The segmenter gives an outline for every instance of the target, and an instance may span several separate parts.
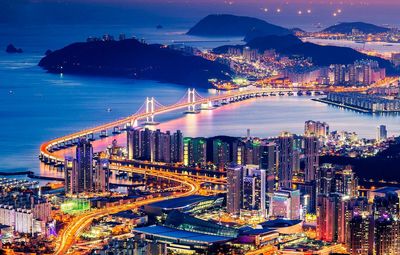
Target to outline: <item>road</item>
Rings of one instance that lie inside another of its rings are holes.
[[[152,116],[167,113],[186,108],[193,105],[195,103],[185,102],[178,102],[178,103],[156,109],[152,112],[146,113],[139,113],[111,122],[87,129],[68,135],[58,138],[52,140],[44,143],[40,147],[40,154],[44,157],[57,161],[64,161],[64,159],[59,157],[49,149],[54,145],[59,144],[63,142],[68,141],[95,133],[99,133],[103,130],[107,130],[117,126],[123,126],[129,123],[133,123],[138,120],[142,120]],[[256,89],[240,91],[230,92],[218,95],[200,99],[195,102],[196,105],[206,104],[210,102],[220,101],[225,100],[232,98],[248,96],[258,94],[269,93],[290,92],[294,89],[284,88],[286,89],[275,89],[267,88],[265,89]]]
[[[169,180],[172,180],[180,183],[188,187],[188,191],[181,193],[175,195],[171,197],[161,197],[153,198],[135,202],[130,204],[121,205],[105,208],[100,209],[96,209],[75,217],[66,227],[59,235],[56,240],[56,248],[54,254],[59,255],[66,254],[73,245],[77,239],[83,232],[91,223],[95,219],[99,218],[122,211],[134,209],[138,208],[143,205],[178,197],[182,197],[192,195],[197,193],[200,189],[201,183],[193,180],[185,176],[180,176],[175,174],[151,170],[147,170],[146,173],[148,175],[155,176]]]

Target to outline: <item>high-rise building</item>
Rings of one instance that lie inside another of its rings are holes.
[[[192,138],[186,137],[183,142],[184,146],[184,154],[183,161],[185,166],[205,166],[207,161],[206,157],[207,153],[207,142],[205,138]]]
[[[317,198],[316,185],[316,181],[310,181],[312,182],[302,183],[298,184],[298,189],[300,190],[301,198],[301,203],[304,209],[304,213],[308,213],[315,214],[316,212]]]
[[[155,159],[155,145],[154,132],[151,130],[147,128],[140,132],[141,136],[141,159],[153,162]]]
[[[338,64],[337,64],[333,66],[334,74],[334,85],[340,85],[344,84],[345,80],[346,68],[346,66]]]
[[[317,181],[317,194],[322,194],[327,195],[331,193],[336,191],[335,186],[335,179],[334,181],[336,171],[333,165],[331,164],[323,164],[320,168],[317,174],[318,177],[316,181]]]
[[[352,170],[351,166],[346,166],[343,170],[339,171],[337,171],[335,175],[336,191],[346,196],[351,198],[356,197],[358,197],[358,179],[355,175],[355,174]]]
[[[245,210],[254,211],[258,211],[261,215],[265,216],[266,214],[266,170],[262,169],[257,169],[255,165],[254,167],[246,168],[244,169],[243,184],[242,191],[243,197],[242,208]]]
[[[67,157],[65,160],[65,166],[64,168],[66,193],[71,194],[76,194],[86,192],[94,192],[94,181],[93,174],[94,170],[93,163],[93,148],[89,141],[83,138],[84,139],[80,139],[76,147],[76,158]]]
[[[259,165],[260,169],[262,169],[266,170],[268,175],[272,175],[276,173],[276,144],[271,142],[272,143],[265,143],[261,144],[260,149],[260,160]]]
[[[390,188],[385,188],[389,191],[385,191],[384,190],[383,195],[376,195],[373,201],[373,210],[375,219],[383,215],[390,215],[395,218],[399,218],[399,195],[395,192],[389,189]]]
[[[293,141],[294,139],[292,134],[288,132],[282,132],[278,138],[277,142],[278,146],[278,175],[279,187],[288,188],[288,189],[292,188],[293,168]]]
[[[245,152],[244,159],[244,163],[247,165],[258,165],[260,162],[260,151],[261,141],[257,139],[247,139],[244,145]]]
[[[95,172],[94,177],[94,191],[97,192],[104,192],[109,191],[109,160],[106,158],[100,158],[96,160]]]
[[[331,193],[327,195],[318,195],[317,206],[317,239],[330,242],[346,243],[346,211],[345,202],[342,198],[343,196],[338,193]]]
[[[301,210],[300,203],[300,191],[298,190],[289,189],[285,188],[281,188],[273,194],[270,204],[270,216],[276,218],[283,218],[292,220],[296,220],[300,219],[300,215]]]
[[[183,148],[183,135],[181,131],[179,130],[178,130],[172,135],[171,140],[171,161],[174,163],[183,162],[183,153],[184,155]]]
[[[379,125],[377,128],[376,135],[376,139],[378,142],[385,141],[387,138],[387,130],[385,125]]]
[[[68,194],[72,194],[77,192],[75,192],[76,182],[75,177],[77,176],[76,169],[76,161],[74,158],[70,157],[66,157],[65,159],[64,168],[64,183],[65,193]],[[74,179],[72,178],[74,175]]]
[[[304,138],[304,152],[305,166],[305,170],[304,181],[306,182],[310,182],[315,180],[317,176],[317,172],[319,168],[319,149],[320,147],[318,138],[314,135],[305,135]]]
[[[276,166],[276,158],[277,154],[276,149],[276,144],[271,142],[269,143],[263,143],[260,148],[260,159],[259,168],[262,169],[266,170],[266,184],[267,186],[266,190],[267,196],[266,200],[268,205],[270,203],[270,199],[272,196],[275,189]]]
[[[85,192],[89,192],[93,190],[93,148],[89,141],[85,139],[81,139],[78,143],[76,149],[76,153],[77,175],[78,184],[77,182],[77,193]]]
[[[229,143],[226,142],[219,139],[214,139],[213,142],[213,160],[212,160],[215,165],[221,168],[222,167],[226,165],[226,164],[230,162],[230,147]]]
[[[352,255],[373,255],[373,219],[370,215],[366,214],[355,213],[355,214],[349,222],[349,232],[347,244],[348,252]]]
[[[255,61],[257,59],[258,55],[258,51],[256,49],[252,49],[248,47],[244,47],[243,50],[243,58],[247,60],[248,61]]]
[[[326,122],[322,122],[318,121],[309,120],[305,122],[305,127],[304,134],[307,135],[314,135],[318,137],[319,138],[326,138],[329,134],[329,126]]]
[[[161,130],[157,129],[154,133],[154,160],[157,162],[161,162],[170,163],[171,161],[171,136],[169,130],[165,133],[161,132]]]
[[[399,220],[395,218],[388,214],[383,214],[375,220],[375,255],[395,255],[400,254],[399,244],[400,240],[400,229]]]
[[[133,159],[140,159],[141,157],[142,147],[141,149],[142,144],[141,137],[141,133],[140,129],[135,129],[131,127],[128,127],[127,132],[127,149],[128,159],[132,160]]]
[[[243,167],[240,165],[232,164],[227,167],[227,202],[227,212],[233,215],[238,215],[240,214],[242,195],[243,172]]]

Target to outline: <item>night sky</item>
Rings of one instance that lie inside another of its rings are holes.
[[[380,25],[394,25],[399,26],[400,20],[398,16],[400,9],[400,0],[366,0],[352,1],[340,0],[290,0],[286,1],[278,0],[184,0],[170,0],[166,1],[158,0],[0,0],[0,23],[20,24],[43,23],[116,23],[149,24],[160,23],[164,24],[181,22],[185,24],[192,24],[206,15],[217,13],[226,13],[258,17],[270,22],[289,27],[302,26],[309,24],[321,23],[326,26],[345,21],[362,21],[374,23]]]

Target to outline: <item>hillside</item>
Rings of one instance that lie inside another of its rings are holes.
[[[50,53],[41,60],[39,65],[50,72],[57,73],[66,73],[117,76],[129,77],[136,79],[150,79],[165,82],[170,82],[180,84],[208,87],[208,80],[212,78],[227,79],[231,71],[227,66],[196,56],[188,56],[179,51],[173,50],[161,45],[154,44],[150,45],[142,43],[134,39],[129,39],[120,41],[99,41],[79,43],[72,44],[64,48]]]
[[[187,32],[188,35],[205,36],[221,37],[228,36],[237,36],[244,37],[248,40],[254,38],[255,36],[278,35],[285,35],[293,33],[288,29],[275,25],[269,23],[263,20],[255,18],[242,16],[239,16],[224,14],[213,15],[209,15],[201,20]]]
[[[335,25],[331,26],[323,30],[322,32],[335,33],[347,34],[351,34],[354,28],[361,32],[365,34],[375,34],[382,33],[390,31],[390,29],[372,24],[361,22],[345,22]]]
[[[347,47],[327,46],[323,46],[307,42],[305,43],[295,36],[291,35],[287,35],[285,36],[269,36],[257,38],[249,42],[245,45],[238,45],[232,46],[228,45],[219,47],[212,50],[216,53],[226,53],[230,47],[240,48],[241,49],[247,46],[253,49],[258,49],[260,53],[270,49],[275,49],[277,53],[288,56],[301,56],[307,58],[312,58],[312,62],[316,65],[321,66],[327,66],[333,64],[350,64],[357,60],[366,59],[372,59],[378,61],[381,67],[385,67],[389,74],[396,72],[390,62],[381,58],[369,56]]]

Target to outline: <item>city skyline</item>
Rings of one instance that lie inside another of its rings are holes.
[[[60,0],[7,0],[0,3],[0,123],[0,254],[67,254],[100,255],[123,254],[174,255],[179,254],[296,255],[391,255],[400,254],[400,124],[400,24],[398,18],[399,3],[395,1],[327,1],[189,0]]]

